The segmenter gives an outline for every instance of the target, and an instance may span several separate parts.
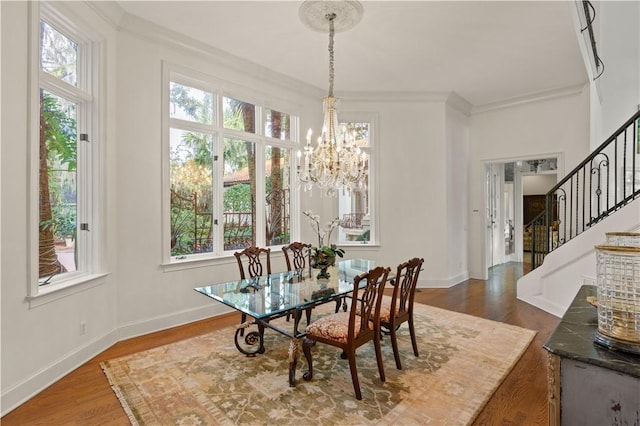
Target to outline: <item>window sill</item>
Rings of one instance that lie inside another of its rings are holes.
[[[374,248],[376,249],[380,247],[380,244],[368,242],[360,242],[351,241],[347,242],[340,242],[336,244],[340,247],[348,247],[367,248]]]
[[[228,254],[215,257],[198,257],[194,256],[186,259],[174,259],[170,262],[161,264],[160,266],[165,273],[190,269],[215,266],[229,264],[236,264],[237,262],[232,252]],[[281,250],[274,250],[272,246],[271,257],[272,261],[279,256],[283,256]]]
[[[160,265],[164,273],[197,268],[208,267],[227,264],[230,263],[235,263],[236,261],[232,253],[215,256],[217,257],[197,255],[187,256],[187,258],[183,259],[172,258],[170,262],[163,263]]]
[[[38,294],[27,297],[30,309],[35,308],[60,299],[103,284],[106,282],[105,277],[109,275],[108,273],[100,273],[98,274],[86,274],[72,279],[57,283],[47,285],[42,287],[38,287]]]

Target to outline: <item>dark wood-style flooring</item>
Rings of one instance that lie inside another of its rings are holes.
[[[473,425],[548,425],[546,362],[548,353],[541,347],[558,323],[559,319],[516,298],[516,280],[522,275],[523,263],[508,263],[492,268],[488,281],[472,279],[448,289],[419,289],[416,295],[417,302],[511,324],[538,331],[535,339],[476,419]],[[2,426],[24,425],[76,425],[81,426],[104,425],[129,425],[128,419],[99,365],[102,361],[166,344],[238,323],[239,313],[222,316],[120,342],[100,354],[0,419]]]

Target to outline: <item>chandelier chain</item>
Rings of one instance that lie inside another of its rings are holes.
[[[329,76],[329,96],[333,97],[334,77],[335,73],[334,66],[334,36],[335,32],[334,25],[334,21],[336,17],[336,13],[331,13],[326,15],[326,17],[329,21]]]

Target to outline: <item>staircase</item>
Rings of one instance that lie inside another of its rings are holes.
[[[595,245],[604,243],[607,232],[635,232],[640,230],[640,111],[635,114],[610,137],[546,194],[545,211],[533,220],[531,257],[532,271],[519,280],[517,286],[517,297],[561,318],[580,286],[584,284],[595,284]]]

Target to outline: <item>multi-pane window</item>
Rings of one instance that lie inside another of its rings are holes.
[[[372,221],[369,194],[371,190],[370,185],[371,171],[370,164],[372,156],[370,140],[371,134],[371,123],[367,122],[347,122],[340,125],[350,134],[351,134],[357,146],[364,152],[368,154],[365,166],[367,170],[367,184],[363,190],[347,192],[339,191],[338,196],[338,216],[340,220],[340,230],[338,238],[338,243],[361,243],[365,244],[373,241],[372,236]]]
[[[191,80],[187,76],[169,73],[169,189],[169,202],[166,208],[170,211],[170,240],[165,251],[168,261],[206,256],[212,257],[253,245],[274,246],[289,243],[291,231],[290,208],[291,166],[290,153],[293,146],[291,122],[297,120],[290,114],[267,108],[239,97],[226,96],[214,90],[204,89],[213,82]]]
[[[92,205],[87,188],[92,188],[91,169],[95,157],[90,143],[94,112],[92,83],[96,77],[90,72],[96,68],[91,62],[91,43],[83,39],[74,28],[50,15],[47,8],[42,8],[37,26],[39,66],[37,77],[39,91],[38,100],[39,122],[31,127],[37,135],[33,151],[38,156],[37,167],[33,174],[37,177],[37,209],[38,273],[38,287],[63,283],[67,280],[91,272],[94,264],[91,254],[92,237],[86,232],[92,225]],[[31,291],[32,296],[38,293],[37,288]]]

